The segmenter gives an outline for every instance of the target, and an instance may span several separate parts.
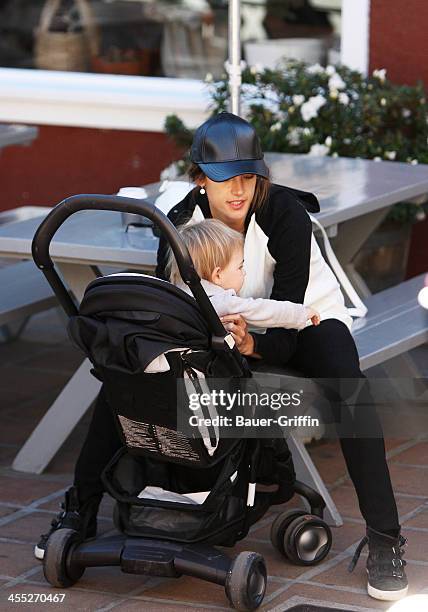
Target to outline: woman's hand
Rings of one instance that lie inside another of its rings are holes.
[[[236,343],[236,345],[241,354],[248,356],[259,357],[254,352],[254,338],[248,331],[248,327],[244,318],[240,315],[226,315],[220,318],[226,330],[231,333]]]

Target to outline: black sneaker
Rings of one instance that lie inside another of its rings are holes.
[[[88,539],[96,536],[97,524],[96,517],[101,496],[95,496],[80,506],[79,502],[78,491],[76,487],[72,487],[65,492],[65,500],[61,504],[62,511],[52,520],[50,530],[46,533],[41,535],[38,543],[35,545],[34,552],[35,557],[39,560],[43,560],[48,540],[52,533],[57,530],[63,528],[68,528],[82,533],[82,540]]]
[[[367,590],[369,595],[377,600],[390,601],[398,600],[407,595],[408,587],[408,583],[404,567],[407,563],[402,558],[404,551],[401,549],[406,545],[407,541],[403,536],[399,535],[395,537],[382,533],[367,527],[367,535],[361,541],[356,550],[348,569],[351,572],[354,568],[365,545],[369,544],[369,553],[366,566],[368,575],[368,581]]]

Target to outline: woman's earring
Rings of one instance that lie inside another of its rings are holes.
[[[204,186],[201,186],[200,190],[200,194],[203,195],[206,193]]]

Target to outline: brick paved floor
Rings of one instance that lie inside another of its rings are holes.
[[[15,472],[9,467],[17,451],[81,360],[80,354],[70,345],[58,313],[54,310],[33,318],[19,340],[6,344],[0,344],[0,582],[0,610],[28,609],[45,611],[50,604],[13,604],[7,600],[11,593],[55,593],[44,580],[41,565],[33,558],[33,544],[56,513],[65,488],[70,484],[73,465],[85,433],[89,415],[84,417],[44,474],[37,476]],[[333,530],[333,548],[327,559],[320,565],[313,568],[296,567],[287,563],[272,549],[269,539],[269,526],[278,509],[274,508],[252,529],[248,537],[235,547],[235,551],[252,550],[260,552],[266,559],[269,575],[268,589],[263,609],[278,612],[303,602],[318,603],[360,611],[385,610],[390,606],[371,600],[365,592],[365,554],[353,574],[348,574],[346,568],[356,544],[365,531],[357,507],[355,494],[346,475],[343,461],[337,442],[321,441],[311,447],[310,452],[344,519],[344,526]],[[149,578],[121,573],[117,568],[95,568],[87,570],[78,584],[67,590],[62,610],[118,611],[227,610],[227,601],[221,587],[189,578],[174,580]],[[412,593],[428,593],[428,437],[424,440],[394,439],[386,440],[404,535],[410,540],[406,555]],[[112,533],[112,499],[104,499],[100,514],[100,533]],[[428,377],[428,348],[424,347],[413,352]],[[298,500],[292,500],[289,506],[298,505]]]

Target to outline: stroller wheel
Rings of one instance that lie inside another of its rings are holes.
[[[271,525],[270,537],[273,547],[283,555],[287,557],[284,544],[284,534],[290,523],[297,518],[305,515],[305,511],[301,510],[288,510],[278,514]]]
[[[321,519],[313,515],[306,514],[292,520],[285,531],[284,538],[284,543],[285,553],[290,560],[299,565],[315,565],[324,559],[330,550],[332,542],[332,535],[329,526]]]
[[[262,556],[257,553],[245,551],[240,553],[233,562],[226,579],[225,590],[227,596],[232,606],[236,609],[242,611],[249,611],[257,609],[262,602],[265,594],[267,579],[267,572],[265,562]]]
[[[81,543],[81,537],[77,531],[70,529],[60,529],[52,533],[48,541],[43,561],[43,569],[46,580],[54,587],[66,588],[71,586],[77,582],[83,574],[85,567],[71,563],[72,550],[76,544]]]

